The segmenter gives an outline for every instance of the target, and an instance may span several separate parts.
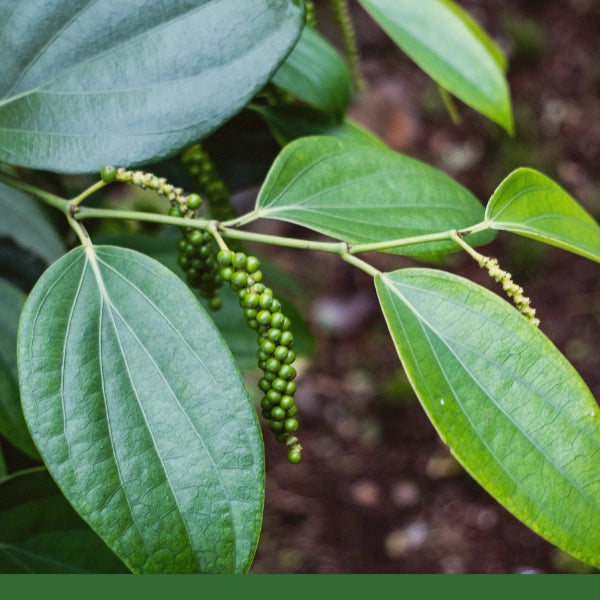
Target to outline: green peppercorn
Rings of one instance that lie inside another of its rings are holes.
[[[291,347],[293,343],[293,335],[290,331],[286,330],[284,330],[279,337],[279,344],[284,346]]]
[[[217,261],[220,266],[224,267],[231,266],[232,260],[234,253],[229,250],[220,250],[217,255]]]
[[[231,278],[230,282],[233,289],[236,290],[246,287],[248,279],[247,274],[243,271],[238,270],[234,272]]]
[[[246,257],[245,269],[247,273],[253,274],[257,272],[259,268],[260,264],[259,260],[255,257],[251,256]]]
[[[199,246],[204,243],[204,236],[202,231],[194,229],[188,232],[187,236],[188,242],[194,246]]]
[[[280,373],[282,366],[280,362],[280,361],[275,358],[271,358],[266,361],[265,362],[265,370],[274,373]],[[285,380],[285,377],[281,377],[284,378]]]
[[[273,301],[273,299],[271,295],[267,294],[265,289],[260,295],[259,298],[259,306],[264,309],[268,309],[271,305]]]
[[[283,409],[287,411],[293,407],[295,406],[294,398],[291,396],[278,394],[280,395],[279,406]]]
[[[269,422],[269,426],[274,432],[281,431],[284,427],[284,421],[270,420]]]
[[[216,311],[221,309],[223,306],[223,299],[218,296],[214,296],[209,299],[209,308]]]
[[[232,261],[232,265],[238,269],[243,269],[247,271],[245,268],[246,267],[247,255],[243,252],[238,252],[234,254]]]
[[[193,194],[188,195],[186,201],[188,208],[192,210],[199,208],[202,202],[201,196],[195,193],[191,193]]]
[[[286,419],[286,411],[282,408],[279,406],[275,406],[271,408],[271,419],[279,421],[282,421]]]
[[[117,169],[111,165],[107,165],[101,168],[100,175],[101,178],[104,183],[110,183],[116,181],[117,177]]]
[[[284,364],[280,366],[278,371],[279,377],[288,381],[294,379],[296,375],[296,371],[290,364]],[[275,358],[271,360],[276,360]]]
[[[259,311],[256,315],[256,319],[259,324],[268,326],[271,322],[271,313],[267,310],[264,309]]]
[[[287,451],[287,458],[290,463],[293,464],[298,464],[301,460],[301,454],[299,450],[294,448],[291,449]]]
[[[266,393],[266,398],[267,398],[271,405],[275,405],[281,403],[279,402],[283,399],[282,394],[272,389],[269,389]]]
[[[281,335],[282,333],[280,329],[274,328],[270,328],[267,333],[267,339],[268,339],[274,343],[276,343],[280,342]]]
[[[259,299],[259,295],[253,292],[250,292],[245,294],[243,301],[244,302],[244,306],[248,308],[256,308],[258,305]]]
[[[281,326],[283,322],[284,318],[283,314],[280,312],[279,312],[270,313],[270,323],[271,327],[281,329]]]
[[[293,432],[297,430],[299,426],[299,422],[294,417],[285,419],[284,424],[284,429],[288,432]],[[274,418],[272,413],[273,413],[274,408],[271,412],[271,418]]]
[[[282,394],[286,392],[288,382],[285,380],[278,377],[269,385],[276,391]],[[292,394],[287,394],[290,395],[294,395]]]

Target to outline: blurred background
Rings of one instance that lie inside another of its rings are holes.
[[[260,251],[297,278],[302,286],[294,291],[294,302],[309,324],[316,341],[312,360],[299,366],[297,401],[302,417],[303,462],[289,466],[280,447],[266,431],[267,479],[264,527],[251,573],[585,573],[593,570],[550,545],[505,511],[463,471],[440,441],[405,378],[382,317],[370,278],[332,256],[260,247]],[[514,138],[457,101],[460,123],[452,123],[436,87],[384,34],[354,1],[350,2],[360,48],[362,73],[369,87],[355,97],[350,116],[380,135],[392,149],[420,159],[452,175],[485,203],[501,180],[519,165],[535,168],[553,178],[599,219],[600,215],[600,0],[459,0],[461,4],[507,53],[516,127]],[[600,399],[600,373],[597,350],[600,339],[600,265],[516,236],[501,235],[484,252],[496,256],[532,299],[543,330],[578,369],[596,397]],[[493,289],[493,284],[472,260],[459,254],[450,256],[444,267]],[[316,1],[318,27],[341,50],[342,46],[326,0]],[[393,269],[412,264],[408,260],[389,256],[372,256],[377,268]],[[289,233],[284,224],[271,224],[278,232]]]

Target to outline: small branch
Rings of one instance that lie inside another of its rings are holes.
[[[381,271],[380,271],[368,263],[357,257],[352,255],[348,250],[341,255],[341,257],[344,261],[358,268],[374,278],[377,275],[381,274]]]
[[[256,210],[252,211],[234,219],[222,222],[222,225],[227,228],[238,228],[253,222],[259,218],[260,218],[259,212]]]
[[[356,244],[351,245],[349,249],[349,253],[354,255],[363,252],[388,250],[392,248],[419,244],[424,243],[453,239],[454,230],[450,230],[444,232],[429,234],[379,242]]]
[[[213,221],[197,218],[189,218],[177,217],[155,213],[142,212],[136,211],[128,211],[113,209],[92,208],[83,206],[79,208],[76,214],[76,220],[82,220],[88,218],[108,218],[124,220],[134,220],[159,224],[208,230]]]
[[[69,201],[65,199],[23,181],[6,173],[0,172],[0,182],[4,183],[16,189],[34,197],[55,208],[68,215],[69,209]]]
[[[70,201],[70,204],[74,206],[78,206],[87,198],[97,191],[108,185],[105,181],[100,180],[95,183]]]
[[[293,248],[320,251],[335,253],[341,255],[347,251],[347,245],[343,242],[320,242],[295,238],[289,238],[258,233],[243,231],[226,227],[224,222],[219,227],[219,231],[223,236],[228,238],[288,247]]]

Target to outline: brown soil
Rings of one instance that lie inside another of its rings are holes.
[[[510,515],[460,468],[442,444],[407,384],[378,307],[370,279],[330,257],[299,261],[297,251],[279,251],[271,257],[296,275],[307,289],[305,311],[316,339],[315,360],[301,368],[297,398],[302,417],[303,463],[291,467],[266,430],[267,488],[263,532],[251,573],[568,573],[586,571],[586,567],[557,550]],[[598,219],[600,209],[600,4],[595,0],[464,0],[460,1],[506,51],[517,127],[514,139],[458,102],[462,123],[453,125],[438,98],[436,88],[374,25],[356,3],[352,4],[369,89],[353,105],[354,117],[380,133],[393,148],[447,171],[485,201],[506,174],[518,166],[535,167],[558,181]],[[600,377],[595,350],[599,336],[600,282],[598,264],[529,241],[501,236],[490,248],[532,298],[545,332],[577,367],[596,397],[600,398]],[[446,267],[492,288],[478,267],[462,257],[453,257]],[[334,36],[325,1],[317,3],[321,29]],[[397,268],[407,263],[385,257],[374,257],[380,267]]]

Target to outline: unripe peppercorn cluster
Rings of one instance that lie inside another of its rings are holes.
[[[301,447],[294,435],[299,425],[296,415],[298,411],[294,398],[296,387],[294,380],[296,373],[293,363],[295,359],[295,353],[292,349],[293,341],[289,318],[282,313],[280,300],[273,296],[273,291],[262,283],[262,275],[258,259],[243,252],[234,252],[230,250],[221,250],[217,256],[221,279],[228,282],[230,286],[237,294],[249,327],[257,332],[258,351],[257,352],[258,364],[263,373],[258,385],[263,394],[261,402],[261,411],[277,441],[287,446],[287,458],[290,463],[299,463],[301,456]]]
[[[217,294],[219,288],[222,284],[219,267],[216,260],[214,241],[210,233],[202,230],[190,228],[182,228],[183,235],[177,242],[178,257],[177,262],[181,269],[185,272],[188,285],[202,296],[208,299],[208,304],[211,309],[218,310],[222,307],[222,300]],[[185,198],[185,206],[178,204],[173,205],[169,211],[169,216],[182,217],[180,216],[193,217],[201,204],[201,197],[197,194],[191,194]]]

